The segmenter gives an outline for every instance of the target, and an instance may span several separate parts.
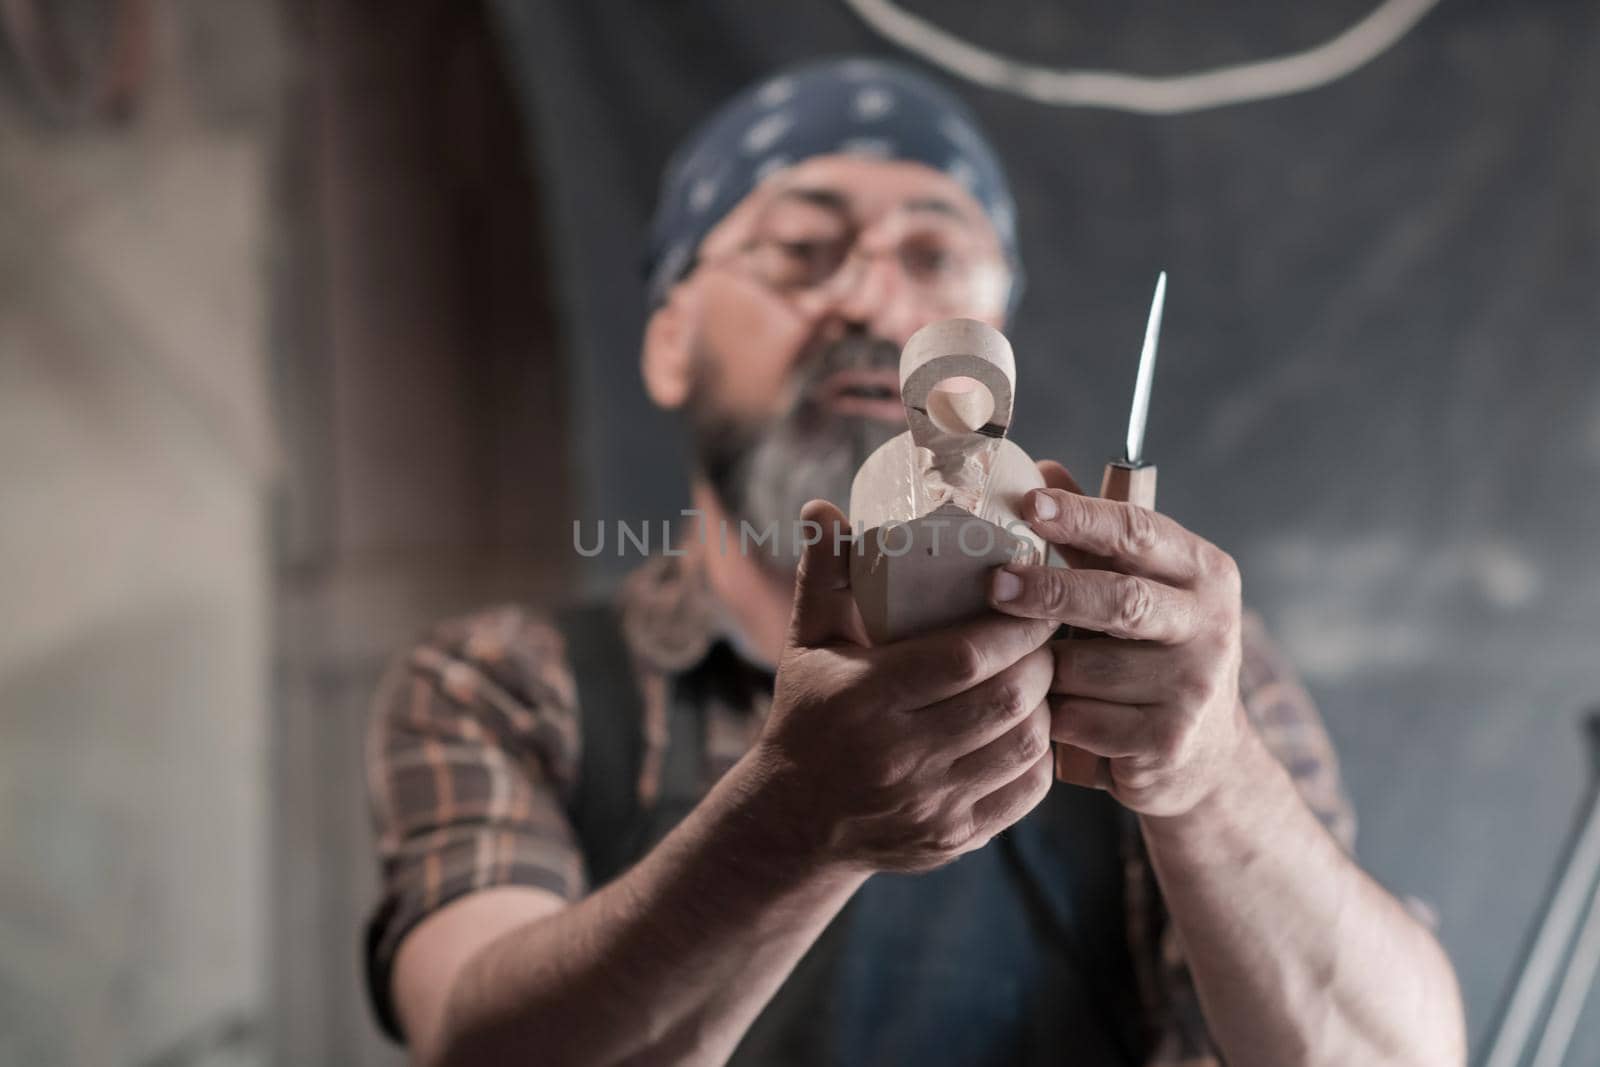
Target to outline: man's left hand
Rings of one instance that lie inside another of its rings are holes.
[[[1239,694],[1241,607],[1239,569],[1228,554],[1164,515],[1135,505],[1083,496],[1063,467],[1041,463],[1048,487],[1028,493],[1022,511],[1035,533],[1061,549],[1074,567],[1007,565],[991,577],[990,600],[996,610],[1018,616],[1051,620],[1104,636],[1054,641],[1055,677],[1050,696],[1053,739],[1070,746],[1061,766],[1065,776],[1078,784],[1105,787],[1125,806],[1150,816],[1188,813],[1230,773],[1240,741],[1251,730]]]

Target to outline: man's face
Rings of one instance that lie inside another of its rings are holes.
[[[998,239],[977,202],[951,177],[920,164],[831,156],[813,158],[769,178],[721,221],[703,240],[695,270],[673,290],[667,307],[655,313],[672,317],[670,355],[652,349],[664,343],[654,321],[646,345],[645,374],[655,398],[674,407],[680,396],[690,415],[698,468],[732,518],[781,532],[778,566],[792,566],[798,549],[788,535],[804,501],[819,496],[846,507],[854,471],[875,448],[906,427],[898,390],[898,351],[917,328],[942,318],[967,317],[1002,326],[1010,276]]]

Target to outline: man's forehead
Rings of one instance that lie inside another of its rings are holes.
[[[755,187],[708,235],[704,247],[713,248],[730,234],[744,232],[769,206],[789,200],[800,200],[849,215],[854,220],[869,220],[895,210],[925,211],[949,217],[980,231],[993,231],[983,208],[959,181],[945,173],[916,161],[871,159],[840,155],[815,157],[772,174]]]

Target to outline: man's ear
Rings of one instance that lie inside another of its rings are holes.
[[[686,310],[675,296],[670,297],[654,310],[647,321],[641,354],[641,371],[646,389],[653,402],[663,409],[675,410],[686,401],[690,389],[692,372],[689,333],[686,320]]]

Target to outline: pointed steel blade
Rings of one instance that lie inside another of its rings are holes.
[[[1167,274],[1163,270],[1158,277],[1144,337],[1127,434],[1125,460],[1133,466],[1142,463],[1142,451],[1148,414],[1157,346],[1163,312],[1167,280]]]

